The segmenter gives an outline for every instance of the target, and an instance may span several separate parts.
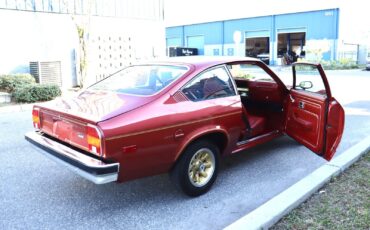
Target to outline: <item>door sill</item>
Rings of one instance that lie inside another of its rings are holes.
[[[232,155],[233,154],[246,149],[271,140],[283,134],[280,130],[275,130],[246,140],[241,141],[236,144],[236,149],[232,151]]]

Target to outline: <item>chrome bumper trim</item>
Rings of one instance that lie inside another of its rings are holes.
[[[40,132],[34,131],[25,134],[25,139],[31,143],[44,151],[39,151],[56,162],[66,166],[66,167],[83,177],[97,184],[102,184],[117,181],[118,177],[119,167],[119,163],[106,163],[102,161],[89,156],[84,153],[75,150],[69,147],[42,135]]]

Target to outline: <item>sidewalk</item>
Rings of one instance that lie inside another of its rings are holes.
[[[364,140],[345,151],[344,153],[325,164],[290,187],[251,212],[246,215],[225,228],[227,230],[242,230],[267,229],[275,224],[283,217],[310,197],[315,192],[325,184],[333,177],[341,173],[345,170],[370,150],[370,136]]]
[[[10,113],[26,111],[31,111],[34,104],[10,104],[8,105],[0,105],[0,113]]]
[[[6,103],[0,103],[0,113],[9,113],[27,111],[31,111],[33,107],[34,106],[32,105],[46,103],[44,102],[38,102],[34,103],[26,104]],[[62,93],[62,97],[71,97],[75,95],[76,95],[77,91],[69,90],[63,90]],[[57,98],[59,98],[58,96]]]

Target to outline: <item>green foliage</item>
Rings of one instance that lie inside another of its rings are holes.
[[[0,91],[4,91],[9,93],[13,93],[14,92],[16,88],[23,87],[30,85],[35,83],[35,79],[32,75],[28,74],[16,74],[12,75],[0,75]]]
[[[318,71],[315,69],[317,68],[309,65],[296,65],[295,68],[296,71],[300,71],[301,72],[305,71],[307,72]]]
[[[238,78],[251,79],[255,78],[254,76],[249,73],[244,72],[246,71],[240,70],[234,70],[233,72],[232,70],[232,75],[234,78]]]
[[[241,75],[237,77],[248,79],[252,79],[256,78],[252,75],[248,73],[247,74],[243,73],[245,74],[241,74]]]
[[[325,70],[331,70],[348,69],[354,69],[359,68],[358,64],[350,59],[340,59],[337,61],[322,61],[320,62]]]
[[[298,61],[304,61],[317,63],[318,62],[322,65],[325,70],[340,70],[353,69],[362,68],[356,63],[357,62],[347,58],[342,58],[338,60],[327,61],[323,60],[315,61],[317,60],[305,59],[301,59]]]
[[[59,87],[56,85],[47,85],[31,84],[33,85],[29,85],[22,87],[16,88],[16,89],[13,93],[13,97],[17,103],[18,102],[29,103],[41,101],[46,101],[54,99],[56,97],[61,95],[61,91]]]
[[[80,39],[83,39],[85,31],[83,27],[79,26],[75,26],[77,27],[77,31]]]

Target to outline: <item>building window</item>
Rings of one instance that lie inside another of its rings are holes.
[[[219,53],[219,49],[213,49],[213,55],[215,56],[219,56],[220,54]]]
[[[234,56],[234,48],[228,48],[227,51],[227,55],[230,56]]]

